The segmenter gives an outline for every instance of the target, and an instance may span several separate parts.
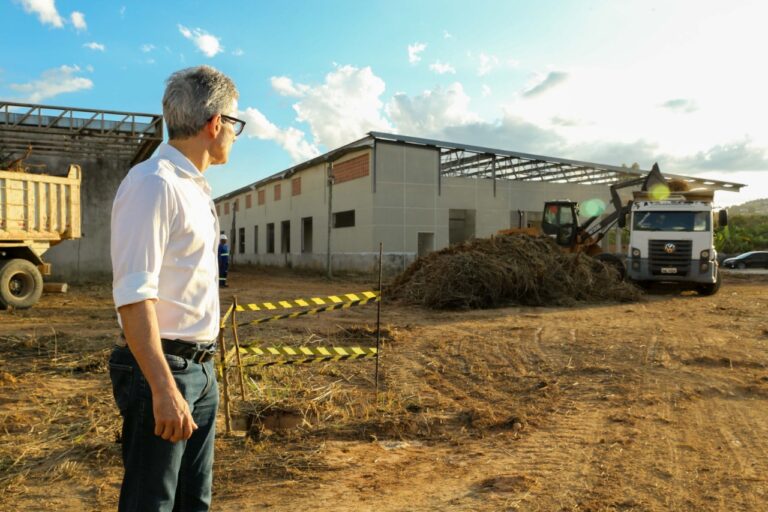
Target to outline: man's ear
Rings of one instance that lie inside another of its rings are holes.
[[[216,114],[206,123],[205,128],[206,133],[213,139],[217,138],[219,133],[223,126],[221,118],[221,114]]]

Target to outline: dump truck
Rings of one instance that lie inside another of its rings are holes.
[[[706,189],[671,191],[667,197],[659,198],[644,192],[634,192],[632,200],[627,270],[629,279],[646,288],[653,282],[673,283],[680,287],[695,290],[702,295],[712,295],[720,289],[721,279],[714,242],[714,230],[718,225],[725,226],[728,221],[727,210],[713,207],[714,192]]]
[[[25,172],[20,168],[0,170],[0,308],[24,309],[33,306],[39,299],[43,290],[43,275],[50,275],[52,266],[44,261],[43,255],[51,247],[65,240],[81,238],[81,207],[80,200],[81,168],[70,164],[66,176],[55,176]]]

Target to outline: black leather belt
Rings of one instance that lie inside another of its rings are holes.
[[[161,339],[162,347],[164,353],[190,359],[197,363],[203,363],[208,361],[213,358],[215,352],[216,346],[214,342],[208,343],[193,343],[180,340]]]

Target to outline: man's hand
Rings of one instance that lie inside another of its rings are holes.
[[[153,393],[153,411],[155,422],[155,435],[159,436],[165,440],[173,442],[189,439],[193,433],[198,427],[192,418],[188,403],[175,387],[168,392]]]
[[[123,329],[129,348],[136,359],[152,391],[153,411],[155,422],[155,435],[172,442],[189,439],[197,426],[192,418],[189,405],[179,391],[162,351],[154,300],[148,300],[124,306],[117,309],[121,317]]]

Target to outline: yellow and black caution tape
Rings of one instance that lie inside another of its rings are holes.
[[[323,357],[340,356],[371,357],[376,355],[377,351],[376,347],[308,347],[304,346],[296,347],[283,346],[277,347],[268,347],[240,346],[240,353],[247,356],[287,356],[291,357],[304,356],[319,356]],[[229,352],[234,352],[234,348]]]
[[[252,304],[238,305],[236,309],[238,312],[249,311],[272,311],[280,309],[289,309],[297,307],[323,306],[328,304],[332,305],[353,302],[367,301],[379,296],[379,291],[364,291],[362,292],[336,295],[332,295],[322,298],[316,297],[308,299],[302,299],[284,300],[272,302],[267,302],[259,304]]]
[[[224,328],[227,320],[232,313],[234,309],[234,304],[231,304],[225,313],[222,317],[220,324],[220,328]]]
[[[277,365],[294,365],[352,360],[373,358],[377,356],[377,349],[373,347],[285,347],[240,347],[240,353],[249,356],[289,356],[290,358],[244,364],[247,367],[256,366],[263,367]]]
[[[326,306],[279,315],[269,317],[265,317],[250,321],[239,323],[238,326],[251,325],[264,323],[283,319],[294,318],[305,315],[314,315],[318,313],[342,309],[348,309],[352,307],[364,305],[371,301],[376,302],[380,301],[380,296],[374,295],[373,297],[355,300],[348,302],[344,302],[333,304]]]

